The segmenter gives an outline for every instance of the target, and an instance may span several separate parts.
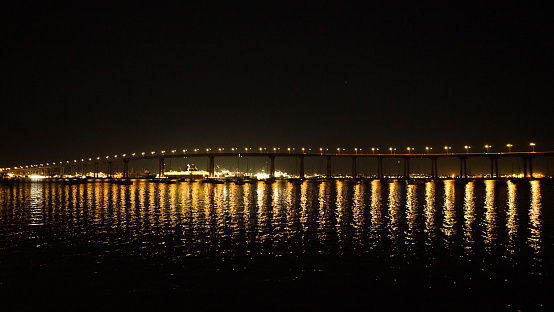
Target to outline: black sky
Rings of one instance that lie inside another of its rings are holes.
[[[447,4],[380,1],[302,3],[261,1],[257,4],[196,1],[186,1],[179,5],[130,3],[107,5],[93,0],[70,4],[3,4],[1,8],[1,140],[0,167],[27,163],[176,148],[305,146],[315,147],[417,147],[450,145],[461,151],[466,143],[478,147],[487,143],[499,148],[509,142],[525,151],[532,140],[541,151],[553,149],[553,18],[542,2],[497,5],[458,1]]]

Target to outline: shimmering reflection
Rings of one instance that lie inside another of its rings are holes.
[[[485,204],[484,202],[485,213],[484,217],[483,224],[484,231],[483,236],[486,247],[489,252],[493,248],[498,238],[497,228],[498,226],[497,222],[498,214],[495,199],[495,185],[496,181],[492,180],[485,180]]]
[[[411,285],[419,283],[425,288],[419,295],[438,286],[446,289],[441,295],[467,288],[493,285],[505,290],[504,285],[535,285],[533,278],[544,276],[553,265],[551,256],[552,212],[545,208],[553,205],[552,185],[542,181],[516,183],[490,180],[460,181],[451,180],[409,184],[404,181],[385,182],[377,180],[360,183],[333,180],[321,182],[305,181],[299,184],[280,181],[273,183],[256,182],[243,185],[190,182],[171,184],[137,181],[127,186],[98,182],[79,185],[65,185],[54,183],[24,183],[0,189],[0,248],[3,271],[47,270],[59,261],[57,268],[78,267],[86,271],[81,276],[94,276],[102,269],[110,272],[121,263],[166,270],[151,275],[167,277],[179,273],[180,277],[171,280],[188,291],[223,271],[226,279],[240,278],[244,274],[274,283],[276,276],[288,279],[283,288],[298,285],[290,282],[301,278],[306,285],[321,283],[330,275],[317,275],[333,266],[337,279],[356,279],[357,286],[375,280],[376,288],[400,284]],[[180,279],[197,278],[193,286],[179,284]],[[269,272],[273,264],[282,266],[278,272]],[[257,288],[243,280],[235,285]]]
[[[42,198],[43,187],[36,183],[31,184],[30,209],[30,220],[29,224],[33,226],[37,226],[44,225],[43,214],[43,196]]]
[[[426,245],[430,246],[433,245],[434,240],[436,235],[436,221],[435,217],[436,213],[435,198],[435,182],[427,182],[425,185],[425,204],[424,208],[425,220],[425,231],[427,235]]]
[[[464,237],[466,244],[466,248],[469,252],[474,248],[476,231],[475,226],[476,215],[475,206],[475,182],[468,182],[464,188],[464,224],[463,229],[464,233]]]
[[[402,229],[402,217],[403,213],[400,209],[401,202],[401,198],[399,184],[398,182],[393,182],[388,184],[389,185],[388,204],[389,230],[389,238],[391,241],[392,245],[391,247],[395,250],[397,250],[399,245],[403,242],[401,241]]]
[[[408,248],[412,247],[418,243],[417,239],[419,230],[418,223],[418,208],[417,189],[417,185],[407,185],[406,206],[406,217],[407,221],[408,229],[406,237],[406,243],[408,246]]]
[[[370,211],[371,217],[371,223],[370,236],[374,249],[378,246],[382,240],[385,233],[385,225],[383,213],[382,200],[382,183],[377,180],[371,182],[372,189],[371,194],[371,207]]]
[[[507,216],[506,225],[508,232],[508,242],[507,249],[512,255],[518,251],[518,247],[516,243],[516,240],[518,236],[519,221],[518,217],[517,188],[517,184],[509,181],[507,185]]]
[[[444,200],[443,215],[444,215],[442,227],[441,229],[445,236],[446,242],[449,247],[453,242],[453,238],[456,234],[456,228],[455,228],[457,221],[456,221],[455,198],[455,182],[452,180],[445,180],[444,183]]]
[[[541,190],[539,181],[530,181],[531,191],[531,198],[529,214],[529,231],[530,229],[529,244],[532,249],[533,249],[535,254],[541,253],[542,249],[541,231],[542,227],[541,220],[541,210],[542,206],[541,199]]]
[[[365,199],[366,195],[365,193],[366,189],[365,185],[361,184],[355,184],[354,187],[353,201],[352,205],[353,215],[353,225],[355,229],[355,233],[353,238],[353,242],[358,248],[362,248],[368,244],[367,230],[369,226],[367,218],[368,218],[368,210],[366,207]]]

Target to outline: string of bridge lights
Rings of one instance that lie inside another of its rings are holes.
[[[30,169],[48,166],[76,165],[79,163],[83,163],[88,160],[89,163],[95,162],[98,163],[104,158],[99,156],[94,159],[92,157],[86,158],[81,158],[79,162],[76,158],[72,161],[68,160],[63,160],[46,164],[42,163],[38,164],[20,166],[16,166],[8,168],[0,168],[1,171]],[[302,154],[313,154],[317,153],[322,154],[334,153],[335,156],[348,151],[344,148],[338,148],[335,150],[327,148],[312,149],[303,147],[299,149],[287,147],[285,152],[294,153],[302,151]],[[389,146],[388,151],[372,146],[369,150],[355,147],[354,149],[354,155],[358,154],[363,155],[363,151],[369,151],[373,154],[379,155],[388,154],[396,154],[398,148]],[[268,151],[264,146],[257,149],[246,147],[244,149],[232,147],[230,152],[239,154],[244,151],[246,153],[255,153],[256,150],[260,153],[269,153],[272,149],[275,154],[285,149],[274,147]],[[141,152],[139,157],[162,155],[168,155],[164,149],[157,155],[156,151],[146,152]],[[199,149],[198,147],[190,150],[193,154],[198,154],[199,152],[212,153],[212,148]],[[487,144],[483,146],[483,153],[488,154],[494,146]],[[443,147],[444,154],[453,154],[452,147],[447,145]],[[426,145],[422,154],[431,154],[434,148]],[[415,154],[415,148],[409,146],[405,149],[408,155]],[[512,153],[513,144],[509,143],[504,146],[508,149],[508,153]],[[473,146],[465,145],[463,148],[468,155]],[[532,141],[529,145],[534,153],[536,144]],[[217,152],[221,153],[225,152],[225,148],[217,148]],[[188,149],[182,149],[182,154],[187,154],[189,151]],[[106,162],[109,162],[111,155],[105,156]],[[173,155],[178,152],[174,149],[169,152]],[[121,154],[121,158],[127,158],[127,154]],[[119,155],[114,155],[112,159],[117,160]],[[136,157],[138,153],[132,153],[131,156]],[[435,154],[443,154],[439,152]],[[365,154],[370,154],[367,152]]]

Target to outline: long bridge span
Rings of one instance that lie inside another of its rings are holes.
[[[523,160],[523,178],[533,177],[533,159],[540,157],[549,157],[554,156],[554,151],[542,152],[477,153],[406,153],[402,154],[366,153],[355,153],[301,152],[276,152],[252,151],[240,152],[236,151],[230,152],[193,152],[152,154],[132,155],[123,154],[119,156],[100,158],[102,157],[84,159],[65,162],[10,168],[4,170],[13,173],[32,172],[42,172],[46,177],[53,168],[70,166],[71,172],[76,172],[79,165],[84,173],[87,165],[94,165],[94,177],[99,177],[99,164],[107,164],[107,177],[113,177],[112,163],[123,163],[123,178],[129,178],[129,162],[144,160],[157,160],[159,164],[158,171],[159,177],[164,177],[165,169],[165,160],[173,158],[208,158],[208,173],[210,177],[215,177],[215,158],[230,157],[268,157],[269,173],[271,178],[275,177],[275,158],[297,158],[299,162],[299,177],[303,178],[305,174],[304,162],[306,158],[326,158],[326,178],[332,178],[332,159],[343,158],[351,159],[351,173],[352,177],[358,176],[357,161],[362,158],[367,158],[375,160],[377,167],[376,178],[384,178],[383,165],[383,159],[398,159],[403,161],[403,178],[410,178],[412,174],[417,174],[410,169],[410,161],[414,159],[427,159],[430,163],[431,171],[426,173],[431,177],[438,178],[439,159],[459,159],[459,177],[468,177],[467,163],[472,159],[479,158],[490,159],[490,178],[499,177],[499,171],[498,160],[504,158],[515,158]]]

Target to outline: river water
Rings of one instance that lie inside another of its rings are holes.
[[[0,298],[3,306],[13,310],[51,309],[72,310],[123,309],[134,308],[159,310],[236,309],[342,309],[399,310],[546,311],[552,309],[554,220],[554,185],[544,181],[506,182],[489,180],[468,182],[446,180],[412,185],[402,181],[357,183],[349,181],[293,184],[281,181],[271,184],[261,182],[245,185],[188,183],[166,184],[137,181],[128,186],[98,182],[78,185],[65,185],[54,183],[23,183],[0,188]]]

